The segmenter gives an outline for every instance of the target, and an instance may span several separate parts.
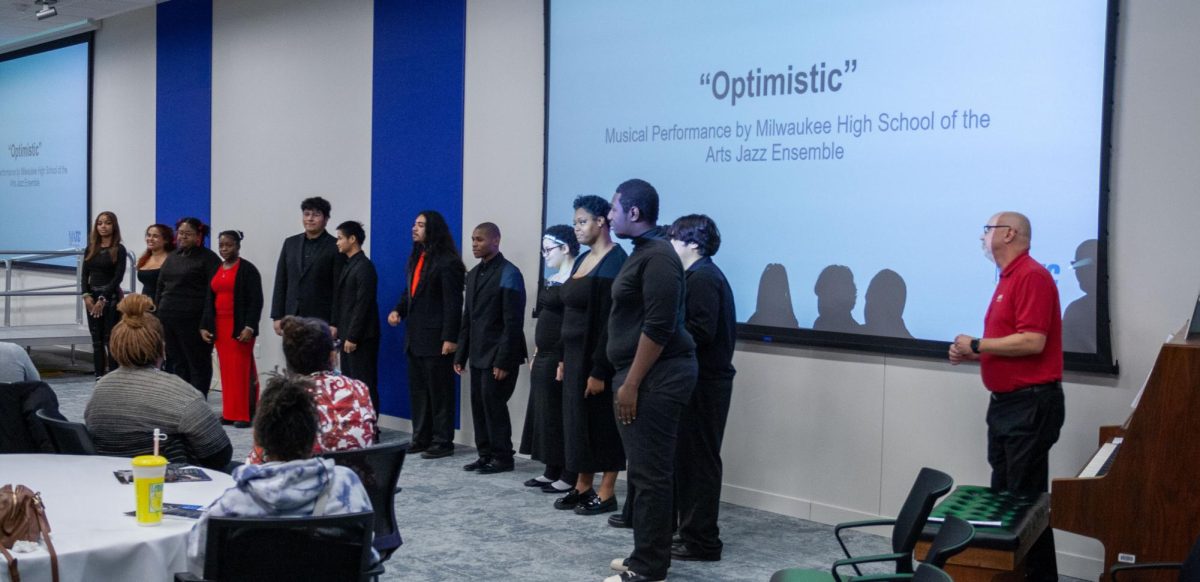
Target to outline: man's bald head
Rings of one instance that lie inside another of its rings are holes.
[[[995,224],[1000,224],[1009,225],[1017,238],[1022,240],[1027,247],[1032,239],[1032,230],[1030,221],[1024,214],[1013,211],[1005,211],[996,215],[996,220]]]

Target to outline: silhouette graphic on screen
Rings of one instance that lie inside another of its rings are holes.
[[[789,328],[800,328],[794,312],[786,268],[782,264],[772,263],[766,266],[760,279],[757,297],[756,310],[746,323],[750,325],[756,325]]]
[[[1084,296],[1070,303],[1066,308],[1062,319],[1063,329],[1063,351],[1090,353],[1095,353],[1097,348],[1096,341],[1096,300],[1098,245],[1097,239],[1088,239],[1079,244],[1076,250],[1075,259],[1071,264],[1080,288],[1084,292]]]
[[[876,335],[905,338],[913,338],[903,319],[903,313],[906,302],[906,283],[898,273],[889,269],[883,269],[874,276],[869,285],[865,296],[863,332]]]
[[[817,296],[817,305],[818,315],[813,325],[813,330],[852,333],[862,333],[862,325],[853,319],[851,312],[857,302],[857,289],[850,269],[842,265],[831,265],[824,268],[820,274],[814,287],[814,291]]]

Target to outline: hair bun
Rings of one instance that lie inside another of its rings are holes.
[[[140,327],[144,325],[143,320],[146,315],[155,311],[155,306],[152,300],[148,296],[141,294],[133,293],[128,295],[118,303],[117,309],[123,316],[122,321],[133,327]]]

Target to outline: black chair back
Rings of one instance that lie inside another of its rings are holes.
[[[35,413],[48,434],[56,452],[60,454],[85,455],[95,455],[96,451],[90,433],[84,424],[61,420],[48,415],[44,409],[39,409]]]
[[[402,469],[409,442],[402,442],[373,446],[368,448],[324,453],[321,457],[333,460],[337,464],[351,469],[358,475],[368,494],[376,515],[374,546],[380,557],[380,561],[386,561],[402,543],[395,514],[395,498],[397,482]]]
[[[203,579],[227,582],[274,580],[325,582],[331,580],[366,580],[371,558],[371,540],[374,517],[372,511],[337,516],[248,518],[212,517],[208,520]]]
[[[892,534],[892,552],[912,554],[921,532],[938,498],[948,493],[953,486],[953,479],[945,473],[927,467],[921,469],[911,489],[909,494],[896,519]],[[897,571],[912,573],[911,567],[906,568],[907,563],[902,561]]]
[[[953,582],[952,578],[942,569],[929,563],[922,563],[917,568],[911,582]]]
[[[942,569],[950,558],[962,552],[972,540],[975,534],[975,528],[968,522],[956,516],[947,516],[941,525],[937,534],[931,544],[925,558],[924,563],[930,564]]]

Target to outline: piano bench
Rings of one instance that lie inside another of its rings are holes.
[[[953,515],[969,521],[976,527],[976,534],[970,545],[962,552],[950,559],[944,569],[957,582],[995,582],[1023,580],[1025,556],[1032,545],[1049,525],[1049,494],[1020,495],[979,486],[960,486],[935,507],[916,547],[915,554],[918,559],[924,559],[932,540],[939,528],[938,518]]]

